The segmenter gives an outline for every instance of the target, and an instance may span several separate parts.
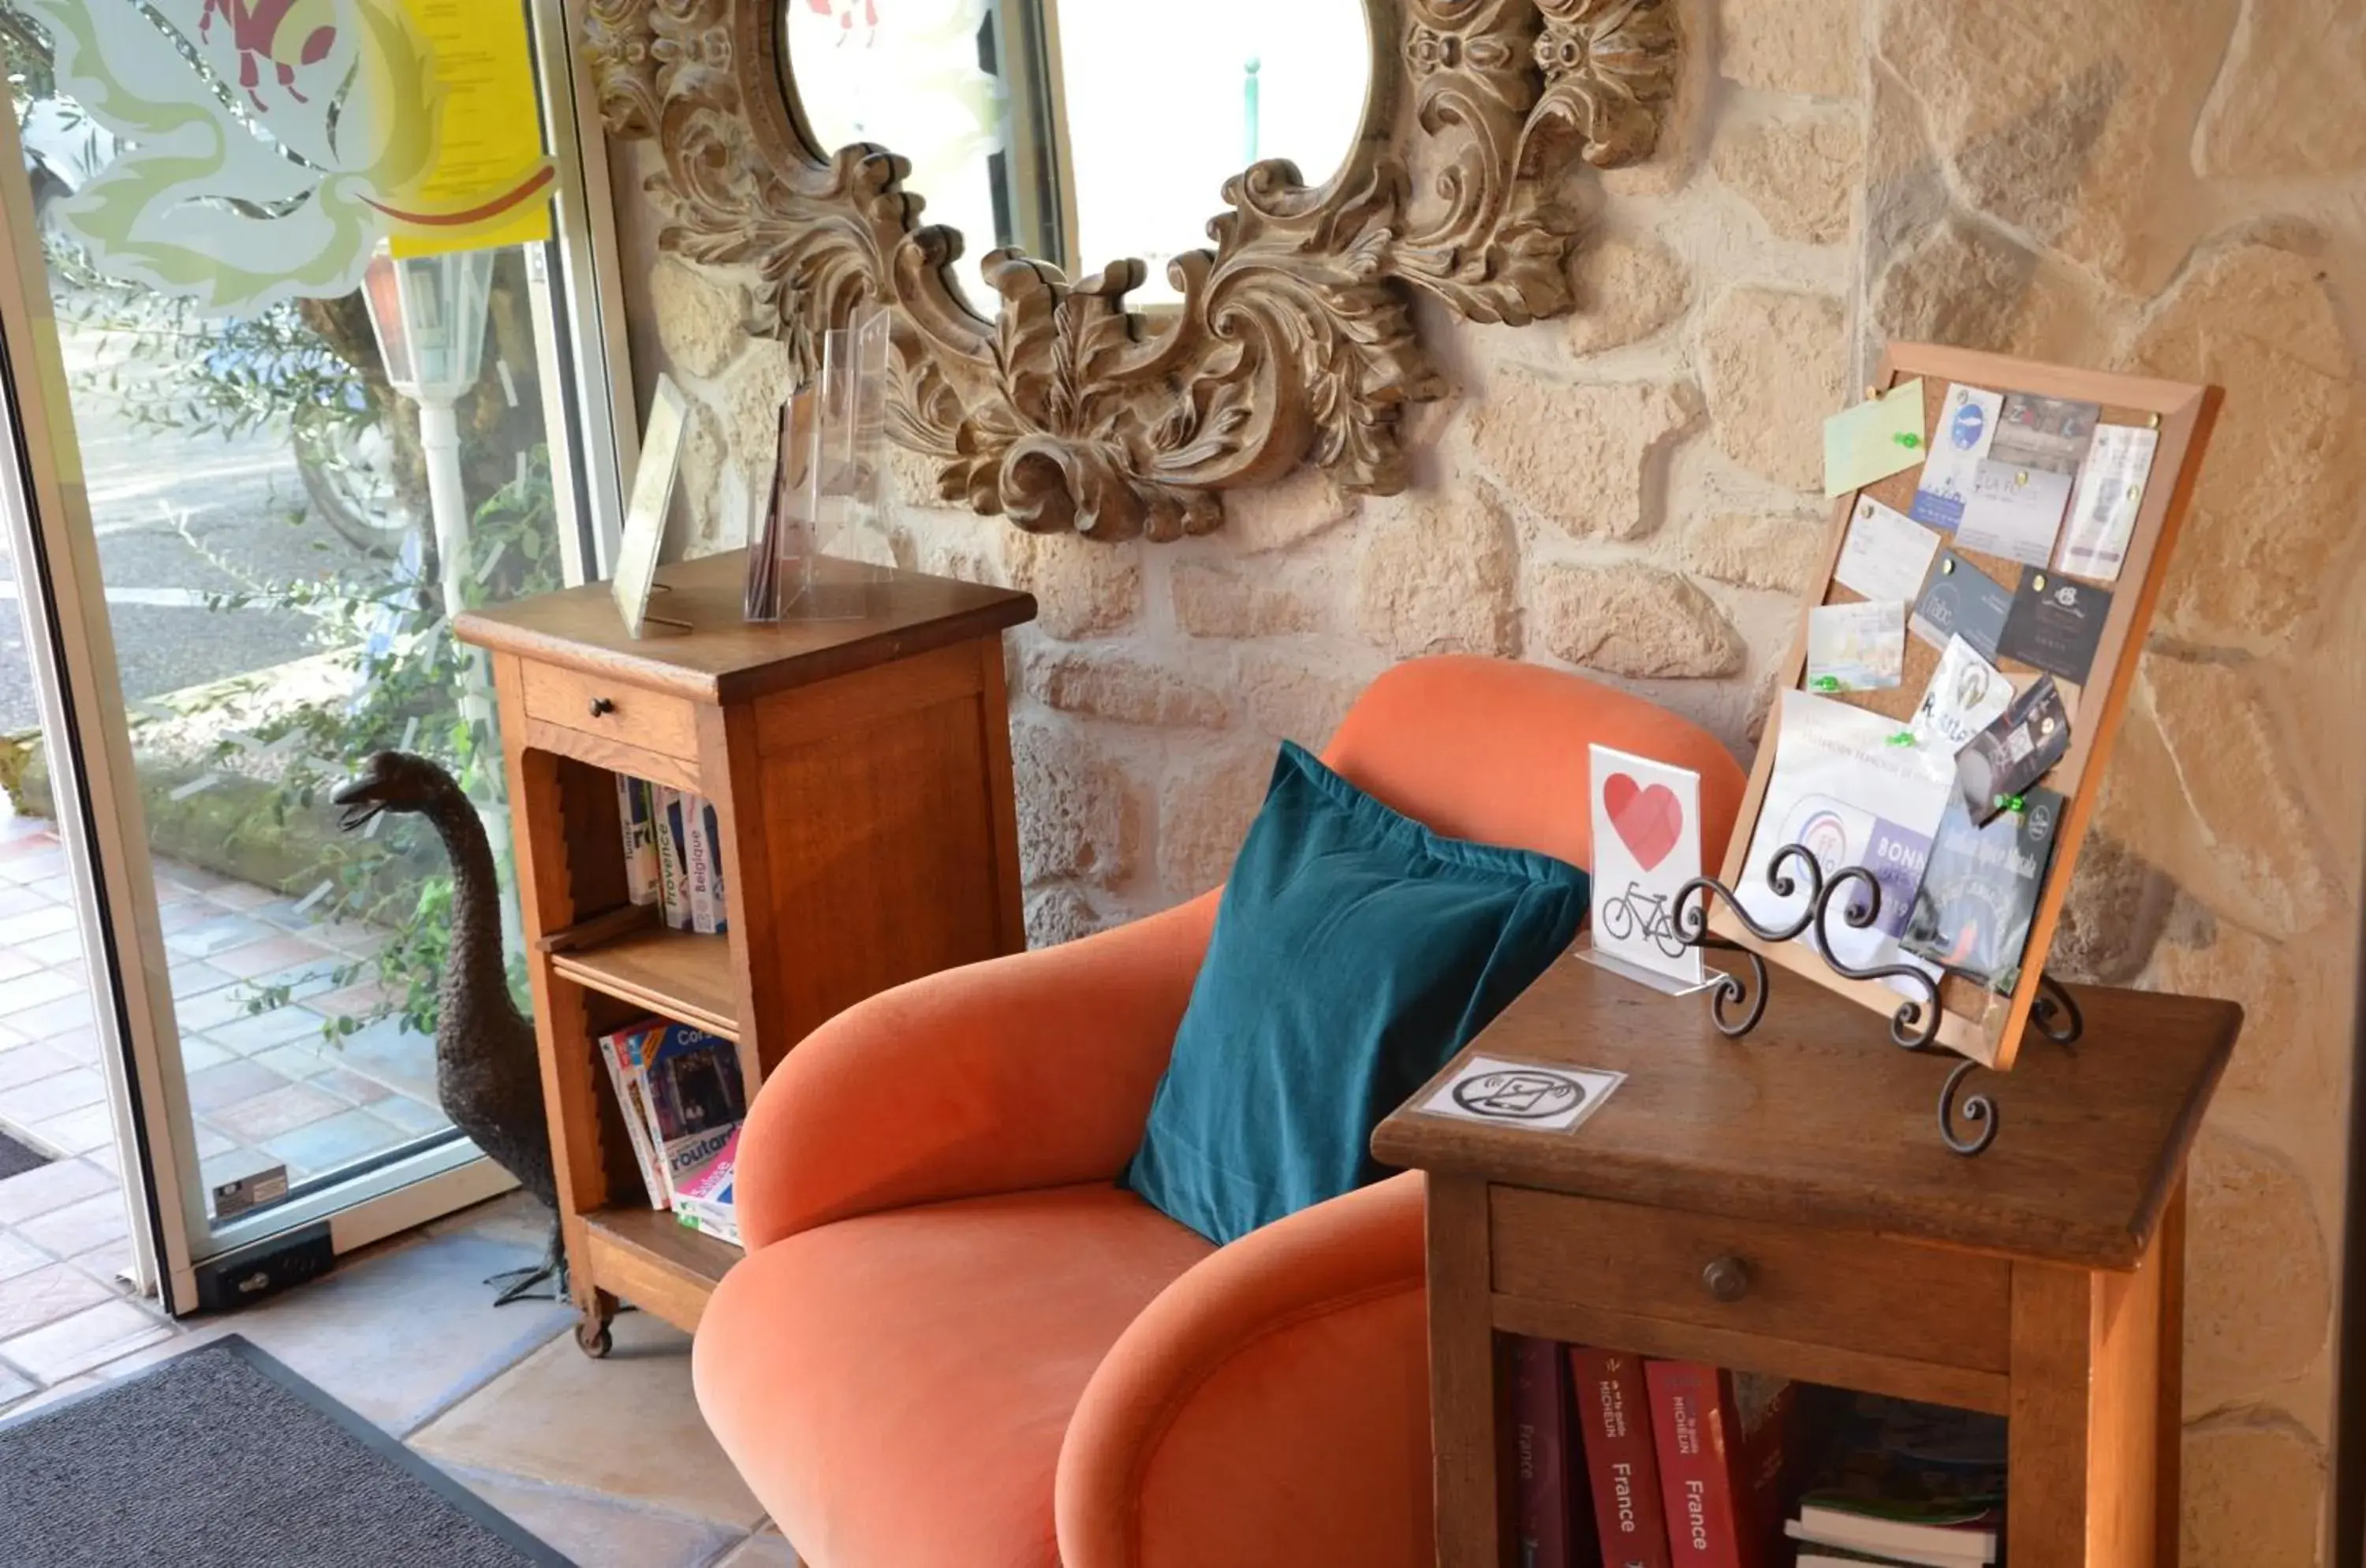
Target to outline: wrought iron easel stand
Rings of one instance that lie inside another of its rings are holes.
[[[1907,965],[1856,968],[1833,957],[1827,919],[1837,902],[1843,923],[1857,931],[1873,927],[1879,916],[1882,889],[1875,874],[1862,866],[1845,866],[1828,879],[1814,852],[1796,842],[1775,852],[1766,870],[1767,885],[1779,899],[1791,900],[1805,889],[1806,909],[1788,926],[1763,927],[1746,910],[1734,891],[1714,878],[1697,877],[1679,888],[1672,913],[1678,938],[1687,945],[1735,953],[1750,968],[1749,981],[1729,970],[1718,976],[1711,996],[1712,1019],[1722,1033],[1736,1039],[1754,1030],[1764,1011],[1770,981],[1765,960],[1753,949],[1710,936],[1707,928],[1711,899],[1720,897],[1751,934],[1768,945],[1793,942],[1813,931],[1812,949],[1832,971],[1853,981],[1899,981],[1921,994],[1905,996],[1889,1022],[1893,1042],[1909,1052],[1927,1052],[1935,1045],[1943,1017],[1937,983],[1921,968]],[[2000,1111],[1984,1092],[1957,1100],[1966,1081],[1982,1064],[1966,1058],[1948,1075],[1938,1096],[1937,1117],[1943,1140],[1955,1154],[1974,1157],[1991,1146],[2000,1131]],[[2068,990],[2043,974],[2029,1021],[2055,1044],[2070,1045],[2083,1033],[2083,1018]],[[1842,899],[1842,888],[1861,888],[1861,896]],[[1977,1130],[1959,1133],[1959,1123]]]

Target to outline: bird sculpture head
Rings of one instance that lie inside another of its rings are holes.
[[[382,812],[425,814],[440,805],[464,798],[457,784],[445,769],[426,758],[400,751],[383,750],[369,757],[357,773],[332,792],[332,803],[343,808],[339,826],[349,832],[363,827]]]

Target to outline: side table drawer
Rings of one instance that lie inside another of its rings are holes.
[[[527,662],[521,671],[524,707],[530,718],[683,761],[693,761],[699,756],[695,704],[681,697],[667,695],[580,671]]]
[[[1648,1208],[1498,1185],[1488,1189],[1492,1286],[1496,1293],[1959,1368],[2001,1372],[2010,1368],[2011,1266],[2008,1260],[1876,1237]]]

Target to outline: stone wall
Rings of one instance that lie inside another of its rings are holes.
[[[1221,536],[1166,547],[1097,546],[912,503],[874,547],[907,564],[1030,588],[1043,615],[1010,646],[1031,932],[1052,942],[1154,909],[1219,882],[1284,736],[1319,747],[1359,687],[1394,659],[1457,649],[1580,669],[1691,716],[1747,758],[1827,522],[1817,491],[1820,420],[1851,395],[1887,337],[1935,340],[2224,385],[2228,399],[2055,963],[2086,976],[2236,998],[2251,1020],[2192,1172],[2185,1562],[2275,1568],[2315,1562],[2332,1381],[2331,1325],[2366,778],[2366,618],[2358,615],[2366,336],[2366,14],[2355,0],[1687,0],[1688,70],[1674,125],[1651,165],[1604,177],[1594,191],[1578,318],[1521,330],[1432,326],[1458,397],[1414,413],[1415,491],[1358,502],[1312,474],[1235,502]],[[637,371],[669,367],[697,400],[686,500],[701,549],[738,542],[786,369],[776,347],[748,339],[738,284],[655,255],[657,214],[627,198]],[[638,191],[648,151],[622,148],[617,189]],[[930,491],[917,466],[898,473],[908,497]]]

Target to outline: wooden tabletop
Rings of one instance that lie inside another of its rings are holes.
[[[1713,1027],[1707,993],[1671,998],[1567,956],[1501,1015],[1465,1053],[1624,1071],[1628,1080],[1573,1132],[1546,1133],[1470,1123],[1400,1109],[1377,1130],[1372,1149],[1387,1165],[1479,1176],[1500,1183],[1715,1214],[1865,1231],[2094,1269],[2133,1269],[2149,1240],[2239,1032],[2242,1010],[2232,1002],[2075,987],[2087,1026],[2081,1042],[2065,1049],[2033,1035],[2011,1074],[1975,1073],[1965,1091],[1988,1093],[2000,1110],[2000,1136],[1985,1155],[1966,1159],[1943,1146],[1934,1115],[1938,1092],[1956,1056],[1910,1054],[1889,1043],[1886,1021],[1840,996],[1775,970],[1766,1016],[1750,1037],[1729,1041]],[[1421,1104],[1463,1058],[1459,1057],[1407,1104]]]
[[[691,624],[686,634],[652,623],[638,640],[626,634],[608,583],[590,584],[463,615],[456,623],[456,634],[469,644],[611,675],[635,684],[711,703],[734,703],[990,634],[1033,619],[1036,602],[1028,594],[907,571],[824,559],[820,578],[831,618],[793,615],[772,625],[744,621],[745,550],[662,567],[648,615]]]

